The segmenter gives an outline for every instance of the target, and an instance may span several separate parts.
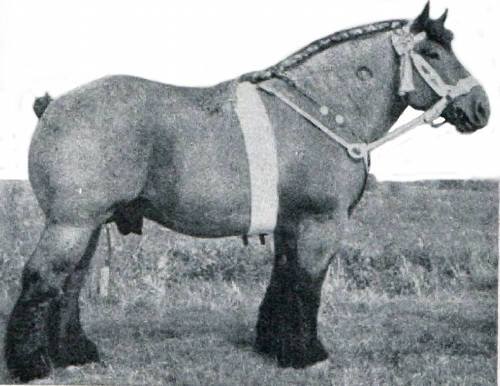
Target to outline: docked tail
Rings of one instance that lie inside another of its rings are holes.
[[[47,93],[42,97],[39,97],[35,99],[35,101],[33,105],[33,109],[37,117],[40,118],[43,114],[48,106],[52,101],[53,100],[51,96]]]

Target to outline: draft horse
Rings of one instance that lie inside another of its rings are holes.
[[[317,332],[317,318],[322,285],[330,260],[337,251],[349,213],[363,192],[368,170],[368,151],[385,136],[407,105],[424,112],[421,124],[441,116],[462,132],[472,132],[487,125],[490,110],[487,95],[456,58],[451,47],[452,33],[444,27],[446,13],[437,20],[429,19],[429,4],[415,20],[390,20],[341,31],[314,42],[274,66],[207,88],[178,87],[128,76],[113,76],[93,81],[56,99],[38,99],[35,106],[39,119],[29,152],[29,182],[47,219],[41,237],[22,274],[22,290],[8,322],[5,341],[5,358],[11,375],[25,381],[49,375],[51,368],[99,361],[97,346],[84,335],[79,316],[79,294],[104,223],[115,222],[122,233],[140,233],[144,217],[176,231],[199,237],[222,237],[249,234],[252,217],[249,159],[237,112],[237,89],[242,83],[253,86],[263,106],[276,142],[278,208],[274,227],[275,261],[271,280],[258,314],[256,349],[276,359],[280,367],[303,368],[328,358]]]

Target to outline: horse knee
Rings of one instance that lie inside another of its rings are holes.
[[[76,265],[85,252],[93,230],[91,227],[73,226],[54,224],[49,224],[45,228],[35,250],[25,266],[23,272],[23,287],[26,291],[29,288],[32,296],[52,297],[56,297],[62,294],[64,282],[67,276],[74,270]]]
[[[323,277],[329,265],[332,258],[339,249],[341,239],[343,234],[345,223],[342,216],[336,216],[332,218],[322,219],[305,219],[299,225],[297,241],[297,252],[299,264],[312,278],[319,278]]]

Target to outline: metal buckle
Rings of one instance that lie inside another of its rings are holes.
[[[431,127],[435,128],[439,128],[440,127],[446,123],[447,123],[447,121],[444,117],[439,117],[429,123]],[[436,121],[440,118],[442,119],[442,121]]]
[[[362,159],[364,163],[365,168],[368,172],[369,166],[369,149],[367,144],[363,143],[352,143],[354,144],[349,144],[346,148],[349,156],[353,159],[357,160]]]
[[[348,153],[351,158],[356,159],[360,159],[364,158],[367,151],[366,148],[366,144],[362,143],[354,143],[348,145],[347,148]]]

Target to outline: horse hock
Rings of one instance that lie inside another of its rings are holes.
[[[97,244],[99,229],[95,230],[89,226],[72,226],[56,224],[47,224],[32,256],[24,268],[21,293],[8,322],[5,345],[5,356],[8,367],[12,375],[24,381],[49,375],[52,367],[83,363],[98,360],[97,348],[84,336],[79,320],[78,297],[83,281],[83,272],[88,268],[88,264]]]

